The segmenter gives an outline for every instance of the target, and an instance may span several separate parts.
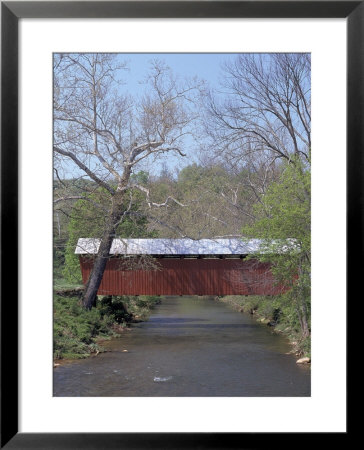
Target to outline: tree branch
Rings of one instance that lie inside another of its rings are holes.
[[[53,148],[55,152],[56,152],[64,156],[68,157],[74,161],[80,169],[81,169],[92,179],[98,184],[102,187],[106,189],[112,196],[115,195],[115,190],[110,186],[98,177],[84,164],[72,153],[68,151],[66,151],[55,146]]]

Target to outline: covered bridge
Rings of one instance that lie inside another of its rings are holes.
[[[260,240],[253,240],[246,242],[240,239],[203,239],[199,240],[185,239],[114,239],[111,247],[110,254],[98,293],[100,295],[276,295],[285,291],[284,287],[276,283],[271,272],[269,263],[264,263],[252,258],[245,259],[247,256],[259,252]],[[79,256],[83,280],[86,284],[91,271],[94,257],[97,253],[100,243],[99,239],[80,238],[75,251]]]

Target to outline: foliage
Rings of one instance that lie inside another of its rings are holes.
[[[293,162],[284,164],[283,170],[279,180],[271,184],[267,192],[263,197],[261,202],[256,204],[254,208],[257,219],[255,223],[252,227],[245,227],[243,230],[247,236],[252,234],[265,240],[267,244],[267,250],[272,249],[274,252],[290,243],[286,241],[278,241],[293,238],[295,241],[292,248],[298,244],[300,251],[306,252],[310,252],[310,170],[302,165],[296,158]]]
[[[255,205],[254,209],[257,220],[251,225],[243,228],[244,236],[262,239],[263,246],[258,258],[263,261],[268,261],[272,263],[272,270],[277,280],[286,284],[290,289],[287,293],[279,298],[277,302],[280,311],[289,319],[291,328],[300,330],[302,340],[308,337],[310,328],[310,262],[311,258],[310,219],[310,172],[308,168],[303,166],[298,159],[294,159],[289,163],[285,163],[280,180],[271,184],[261,202]]]
[[[146,296],[136,297],[103,297],[97,303],[97,307],[90,310],[83,309],[78,297],[63,297],[55,294],[54,301],[54,324],[53,328],[54,342],[54,357],[58,359],[64,358],[69,359],[85,358],[91,354],[103,351],[103,348],[97,342],[99,338],[106,339],[111,336],[116,336],[115,327],[125,326],[136,318],[140,320],[144,320],[152,308],[161,301],[158,297],[150,297]]]
[[[264,253],[259,255],[260,259],[273,261],[276,274],[281,280],[291,281],[299,265],[310,263],[310,253],[311,239],[310,230],[311,226],[310,213],[310,171],[302,167],[297,159],[295,164],[286,164],[279,181],[272,183],[262,201],[254,206],[256,221],[252,225],[244,227],[242,231],[245,236],[262,239],[263,245],[262,249]]]
[[[249,221],[249,215],[254,199],[251,192],[243,186],[249,173],[245,170],[235,173],[220,165],[211,164],[207,165],[190,164],[179,171],[177,178],[163,174],[151,183],[151,193],[155,202],[162,202],[169,196],[173,196],[180,204],[170,201],[167,207],[157,209],[153,211],[153,215],[158,221],[152,226],[163,236],[172,238],[191,237],[195,239],[202,238],[213,238],[219,236],[235,236],[240,234],[241,226]]]
[[[84,194],[85,199],[81,199],[76,202],[72,210],[71,218],[69,222],[68,229],[69,238],[67,242],[65,253],[65,263],[63,275],[69,282],[78,283],[82,282],[80,267],[78,256],[74,253],[78,239],[82,237],[97,238],[101,236],[107,219],[107,215],[105,211],[110,200],[103,189],[98,189],[90,194]],[[155,232],[150,234],[147,229],[147,219],[141,215],[137,216],[130,215],[126,215],[117,227],[117,235],[122,238],[139,237],[148,237],[155,236]],[[133,212],[137,210],[141,201],[140,194],[136,194],[136,198],[130,212]],[[148,179],[146,172],[135,175],[142,181],[146,181]]]
[[[64,266],[65,260],[65,253],[63,247],[62,249],[62,244],[59,244],[56,239],[54,239],[53,252],[53,262],[54,278],[58,278],[62,277],[62,271]]]
[[[310,336],[303,338],[298,317],[292,305],[292,301],[289,293],[281,295],[273,296],[223,296],[218,299],[239,311],[253,315],[257,320],[273,328],[276,332],[283,333],[294,345],[294,352],[298,355],[310,356]]]
[[[83,358],[94,352],[102,350],[95,342],[95,338],[100,335],[107,336],[112,334],[111,326],[114,321],[113,317],[105,315],[101,316],[100,311],[95,308],[91,310],[86,310],[79,305],[79,299],[76,297],[70,298],[55,296],[54,301],[54,321],[53,330],[54,340],[53,349],[55,358]]]
[[[133,318],[140,320],[146,320],[149,315],[149,311],[154,308],[154,306],[160,303],[160,298],[157,296],[106,296],[101,299],[99,307],[102,315],[112,315],[117,323],[124,323],[125,321],[129,321]]]

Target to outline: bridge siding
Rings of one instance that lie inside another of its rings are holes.
[[[232,259],[218,259],[162,258],[157,260],[161,270],[121,270],[121,258],[109,258],[98,293],[100,295],[276,295],[285,291],[284,287],[275,283],[269,263],[263,263],[256,260]],[[90,258],[80,256],[80,260],[83,282],[87,282],[93,264]]]

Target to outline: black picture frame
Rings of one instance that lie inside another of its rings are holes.
[[[14,322],[18,316],[17,290],[18,284],[18,46],[18,21],[23,18],[215,18],[347,18],[347,256],[347,302],[361,292],[359,285],[363,272],[363,241],[364,191],[363,187],[364,159],[363,145],[364,137],[364,1],[147,1],[79,1],[63,2],[1,1],[1,282],[1,448],[18,449],[135,449],[150,448],[154,449],[211,448],[217,449],[236,448],[266,448],[276,438],[276,434],[260,433],[58,433],[18,433],[18,325]],[[285,447],[288,442],[298,437],[291,434],[277,433],[280,447]],[[349,436],[349,410],[347,433],[336,433],[335,443]],[[300,436],[299,443],[307,444],[312,437],[307,433]]]

